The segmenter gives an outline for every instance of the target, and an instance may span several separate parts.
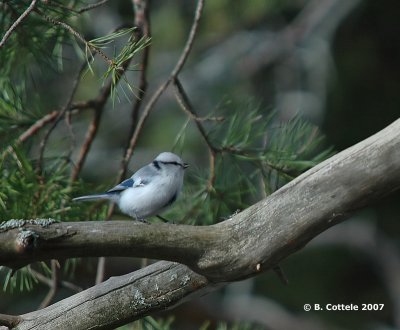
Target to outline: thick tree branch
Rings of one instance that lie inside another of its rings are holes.
[[[372,202],[382,195],[399,188],[400,184],[400,119],[382,131],[316,166],[270,196],[226,221],[215,225],[201,227],[182,225],[155,224],[151,225],[133,221],[48,223],[11,221],[0,226],[0,264],[15,268],[28,264],[34,261],[61,258],[91,256],[121,256],[144,257],[182,262],[196,271],[218,281],[228,281],[250,276],[259,270],[268,269],[280,260],[300,248],[317,234],[345,218],[356,210]]]
[[[9,324],[19,323],[15,329],[80,329],[84,330],[91,329],[112,329],[142,317],[156,311],[171,308],[185,300],[190,299],[194,295],[204,294],[218,287],[210,284],[206,278],[191,271],[184,265],[168,262],[158,262],[136,272],[117,277],[113,277],[100,284],[41,310],[22,315],[9,320]],[[0,314],[0,326],[2,323],[2,319]]]
[[[88,328],[106,328],[121,324],[175,304],[188,295],[196,291],[202,292],[211,286],[208,281],[221,283],[242,279],[270,269],[281,260],[303,247],[306,243],[321,232],[346,218],[357,210],[400,188],[400,119],[380,132],[316,166],[265,199],[227,220],[215,225],[202,227],[164,224],[151,225],[134,222],[84,222],[35,224],[31,222],[15,229],[19,222],[9,222],[0,226],[0,264],[18,267],[34,261],[59,257],[113,255],[146,257],[178,261],[189,266],[191,270],[183,266],[164,262],[155,264],[135,273],[115,278],[53,305],[43,310],[20,316],[24,321],[20,325],[20,329],[28,329],[32,324],[41,325],[40,329],[60,328],[61,320],[65,320],[64,327],[79,329]],[[110,307],[114,300],[118,300],[118,308]],[[92,316],[91,327],[85,313]]]

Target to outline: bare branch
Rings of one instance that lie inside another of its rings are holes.
[[[52,124],[43,138],[40,144],[39,158],[37,166],[38,173],[40,173],[42,167],[45,148],[48,140],[51,134],[61,120],[61,119],[65,117],[66,112],[69,110],[78,87],[83,71],[86,67],[86,63],[84,63],[78,72],[73,84],[72,89],[70,93],[67,101],[65,105],[58,113],[57,117]]]
[[[39,308],[41,309],[46,307],[50,305],[56,294],[60,281],[59,277],[60,275],[59,266],[58,261],[54,260],[51,260],[51,265],[52,277],[49,284],[49,290],[47,294],[41,303]]]
[[[158,262],[136,272],[113,278],[91,288],[41,310],[22,315],[17,317],[5,315],[0,315],[0,326],[8,318],[13,318],[14,323],[19,322],[18,329],[73,329],[77,330],[98,329],[112,329],[149,314],[158,310],[166,310],[180,303],[184,300],[191,299],[193,295],[204,294],[216,289],[221,286],[210,284],[206,278],[189,270],[186,266],[175,263],[165,262]]]
[[[65,6],[60,3],[54,2],[55,1],[50,1],[47,3],[51,6],[58,7],[68,11],[70,11],[76,14],[81,14],[85,12],[99,7],[103,5],[109,1],[110,0],[101,0],[101,1],[79,8],[81,9],[76,9],[70,6]]]
[[[109,1],[110,0],[103,0],[96,3],[94,3],[81,8],[78,10],[75,11],[80,14],[84,12],[88,11],[101,6]]]
[[[95,112],[86,134],[85,140],[80,150],[79,156],[77,161],[74,167],[70,177],[70,181],[73,182],[77,179],[80,172],[86,159],[88,153],[97,133],[101,118],[103,113],[102,108],[97,108]]]
[[[177,77],[174,81],[173,85],[177,101],[181,108],[189,117],[195,121],[199,122],[210,121],[223,121],[225,117],[219,116],[221,117],[199,117],[195,112],[193,108],[190,104],[188,96],[183,87],[183,86],[178,78]]]
[[[29,266],[27,267],[30,267],[29,271],[42,283],[50,287],[51,287],[52,283],[52,279],[49,278],[45,276],[41,273],[33,269]],[[60,282],[60,286],[68,289],[75,292],[79,292],[83,291],[83,289],[73,283],[67,281],[61,280]]]
[[[32,0],[31,4],[29,6],[21,15],[11,26],[6,32],[1,41],[0,42],[0,49],[2,48],[11,34],[18,26],[34,9],[36,5],[37,1],[38,0]]]
[[[207,190],[210,191],[215,183],[215,160],[217,152],[220,152],[220,150],[212,144],[202,124],[200,119],[197,115],[191,104],[187,95],[185,92],[183,87],[178,78],[173,79],[173,85],[176,97],[178,102],[183,110],[194,120],[197,127],[203,139],[206,143],[208,147],[209,151],[210,173],[207,185]],[[223,118],[215,119],[213,120],[223,120]]]
[[[38,120],[32,125],[26,131],[20,135],[14,143],[17,145],[21,144],[29,138],[36,134],[39,130],[47,124],[54,121],[57,117],[58,115],[58,111],[54,111],[48,114],[47,114],[40,119]],[[9,154],[13,152],[13,148],[14,147],[10,146],[2,153],[2,158],[4,158]]]

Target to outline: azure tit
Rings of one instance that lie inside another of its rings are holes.
[[[143,220],[152,216],[157,216],[169,207],[177,198],[182,188],[183,183],[184,171],[189,165],[184,163],[180,157],[173,153],[169,152],[163,152],[156,157],[151,163],[141,168],[129,178],[104,193],[78,197],[73,199],[73,201],[89,201],[105,199],[116,203],[122,212],[138,220]]]

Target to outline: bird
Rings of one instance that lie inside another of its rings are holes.
[[[183,162],[181,158],[172,152],[162,152],[150,163],[141,168],[130,177],[104,193],[82,196],[74,198],[73,201],[82,201],[109,200],[116,203],[122,212],[135,219],[141,221],[145,221],[149,217],[156,216],[165,221],[159,214],[171,206],[176,200],[182,188],[185,169],[190,165]]]

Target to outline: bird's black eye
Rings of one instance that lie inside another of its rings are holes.
[[[159,162],[166,165],[168,164],[171,165],[179,166],[183,168],[186,168],[187,166],[181,164],[175,161],[166,162],[162,161]]]
[[[185,163],[182,164],[177,162],[168,162],[158,161],[162,164],[167,165],[173,165],[181,167],[184,169],[188,167],[189,165]],[[159,164],[158,166],[160,166]]]
[[[153,163],[154,167],[158,170],[162,169],[161,168],[158,161],[154,160]]]

